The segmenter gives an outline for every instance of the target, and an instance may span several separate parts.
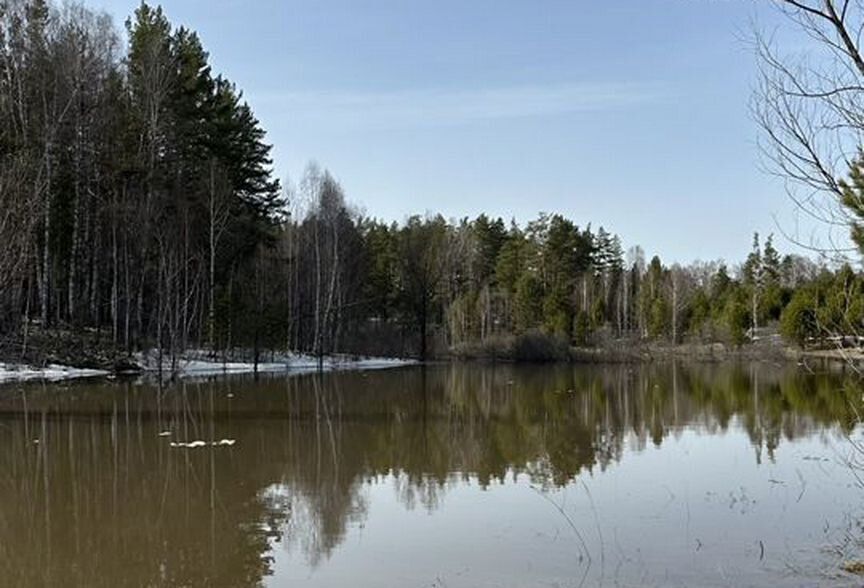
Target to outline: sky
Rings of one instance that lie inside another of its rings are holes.
[[[580,225],[602,226],[620,235],[625,247],[636,244],[672,263],[714,259],[741,260],[750,250],[753,232],[773,233],[781,251],[803,253],[783,233],[805,241],[820,238],[821,227],[808,225],[787,197],[782,182],[761,169],[756,128],[747,109],[757,67],[747,39],[754,25],[770,29],[781,21],[762,0],[471,0],[165,0],[162,4],[171,22],[197,30],[215,68],[237,84],[268,133],[278,177],[297,183],[310,159],[327,168],[341,182],[348,199],[368,215],[392,221],[432,211],[453,219],[485,213],[525,223],[542,211],[567,215]],[[87,5],[112,13],[119,27],[137,5],[137,0],[90,0]]]

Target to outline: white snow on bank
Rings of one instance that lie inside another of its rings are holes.
[[[248,361],[221,361],[211,358],[206,351],[193,351],[185,354],[184,358],[178,358],[173,367],[170,358],[162,357],[162,372],[174,372],[180,376],[196,377],[214,375],[251,373],[255,371],[255,363]],[[346,356],[331,356],[324,358],[321,367],[324,371],[347,370],[367,370],[393,368],[416,364],[415,360],[369,357],[357,358]],[[264,354],[269,361],[259,362],[257,368],[258,373],[304,373],[318,370],[319,366],[318,359],[313,356],[298,354],[278,355]],[[134,359],[148,372],[157,372],[159,368],[159,359],[153,352],[146,354],[138,354]]]
[[[43,367],[37,367],[18,364],[0,363],[0,383],[20,381],[31,381],[35,380],[56,381],[78,378],[105,376],[110,373],[103,370],[76,368],[54,364]]]
[[[55,364],[42,367],[31,366],[22,364],[0,363],[0,384],[12,382],[35,381],[45,381],[54,382],[72,379],[110,376],[110,372],[104,370],[77,368]],[[182,359],[178,359],[176,365],[176,374],[182,377],[200,377],[214,375],[251,373],[255,371],[254,363],[245,361],[229,361],[225,362],[209,359],[207,352],[190,352]],[[415,364],[414,360],[390,358],[354,358],[346,356],[325,357],[321,368],[326,371],[345,370],[368,370],[393,368]],[[295,354],[289,355],[279,355],[272,357],[268,353],[269,362],[258,363],[258,373],[304,373],[318,370],[318,360],[313,356]],[[137,354],[135,360],[144,368],[145,374],[158,372],[159,361],[155,354]],[[172,370],[170,358],[163,358],[163,371],[169,374]]]

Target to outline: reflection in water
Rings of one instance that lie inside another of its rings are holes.
[[[222,379],[174,385],[161,391],[149,385],[113,382],[0,388],[0,506],[0,575],[8,586],[255,586],[268,581],[279,558],[299,559],[307,571],[325,567],[353,528],[362,527],[370,516],[370,489],[390,483],[401,506],[434,514],[453,490],[469,483],[486,490],[524,479],[549,494],[572,485],[581,475],[599,475],[622,459],[692,431],[711,439],[735,427],[747,433],[751,460],[772,462],[781,443],[820,434],[842,435],[852,432],[862,392],[841,374],[803,375],[794,369],[764,365],[576,367],[455,366],[263,379]],[[172,449],[170,442],[236,439],[235,445]],[[390,529],[394,538],[410,530]]]

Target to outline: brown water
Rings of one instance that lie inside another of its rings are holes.
[[[0,387],[0,583],[4,586],[142,587],[147,586],[473,587],[550,586],[825,586],[861,584],[841,571],[842,562],[863,557],[864,492],[847,460],[858,455],[849,441],[862,438],[853,424],[861,403],[861,387],[843,374],[808,375],[795,368],[766,365],[553,367],[450,366],[289,377],[217,379],[173,384],[160,391],[151,384],[106,382]],[[194,448],[172,447],[171,443],[225,440],[235,444]]]

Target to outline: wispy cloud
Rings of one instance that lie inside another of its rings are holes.
[[[298,122],[350,126],[398,128],[420,126],[457,125],[486,120],[547,116],[625,108],[660,100],[668,94],[667,89],[659,84],[627,83],[570,83],[572,84],[527,85],[471,90],[444,90],[440,89],[381,92],[348,92],[322,91],[277,93],[254,96],[256,104],[266,103],[268,108],[277,107],[284,110],[285,115]]]

